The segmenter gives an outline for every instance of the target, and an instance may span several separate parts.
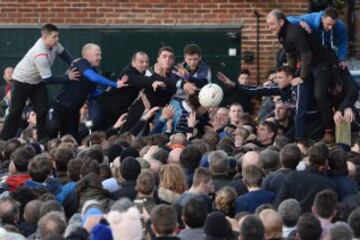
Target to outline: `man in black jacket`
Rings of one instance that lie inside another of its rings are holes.
[[[325,141],[333,141],[333,123],[331,117],[331,109],[330,102],[328,98],[328,87],[330,83],[333,64],[333,59],[330,52],[325,49],[313,34],[306,33],[305,30],[298,26],[290,24],[287,20],[283,12],[279,10],[273,10],[268,14],[267,19],[268,26],[270,30],[277,34],[279,41],[283,46],[286,52],[287,62],[289,66],[295,69],[297,63],[301,62],[300,73],[295,79],[300,89],[307,93],[311,87],[313,87],[314,96],[319,108],[325,133],[323,139]],[[305,98],[308,96],[302,96],[301,91],[298,90],[299,98]],[[312,80],[313,84],[309,84]],[[308,104],[305,104],[307,109]]]
[[[119,117],[123,114],[127,112],[131,104],[135,101],[139,94],[142,89],[148,89],[155,90],[160,87],[165,87],[164,83],[160,81],[156,81],[155,77],[149,77],[144,75],[149,66],[149,59],[148,55],[144,52],[136,52],[133,56],[129,65],[124,68],[120,76],[128,75],[128,82],[127,80],[128,87],[121,89],[112,89],[109,91],[105,92],[99,97],[98,101],[100,105],[101,111],[101,116],[107,116],[103,120],[103,128],[105,129],[113,125]]]
[[[326,170],[327,163],[327,159],[329,155],[329,151],[327,147],[324,143],[316,143],[308,150],[308,160],[309,164],[305,171],[294,171],[288,174],[283,183],[283,184],[274,201],[274,203],[277,207],[284,200],[289,198],[293,198],[299,201],[301,208],[303,212],[310,212],[313,201],[317,193],[325,189],[331,189],[335,191],[335,183],[331,180],[327,178],[324,174]]]

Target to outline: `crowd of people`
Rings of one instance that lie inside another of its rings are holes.
[[[346,69],[347,35],[344,25],[332,7],[320,12],[286,17],[281,10],[272,10],[267,17],[268,28],[277,35],[283,49],[278,59],[277,68],[270,72],[267,81],[261,86],[250,85],[250,71],[243,68],[237,81],[230,80],[225,73],[215,73],[216,78],[222,83],[225,92],[236,96],[233,101],[215,108],[206,108],[199,103],[198,94],[201,88],[214,80],[210,68],[203,60],[200,46],[193,43],[184,46],[184,62],[175,65],[174,50],[168,46],[160,47],[154,66],[150,66],[148,54],[140,50],[135,53],[116,81],[104,77],[98,71],[101,61],[101,47],[90,42],[83,46],[81,58],[74,58],[59,42],[59,30],[54,24],[45,24],[41,31],[41,37],[14,68],[6,68],[4,72],[5,86],[0,113],[5,119],[0,135],[0,239],[59,239],[76,240],[95,239],[134,240],[140,239],[225,240],[279,240],[283,239],[310,240],[345,240],[360,239],[360,150],[356,138],[351,142],[334,143],[335,128],[347,122],[356,137],[358,133],[357,109],[353,106],[358,97],[359,87]],[[57,55],[69,65],[69,70],[63,75],[52,75],[51,67]],[[49,104],[46,84],[61,84],[61,88]],[[259,113],[255,108],[255,97],[262,97]]]

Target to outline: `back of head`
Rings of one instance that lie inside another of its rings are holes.
[[[126,180],[136,180],[141,171],[141,167],[139,162],[138,162],[136,158],[132,157],[126,157],[121,163],[120,168],[120,172],[122,177]]]
[[[334,217],[337,206],[337,195],[333,190],[327,189],[317,193],[313,203],[313,213],[322,218],[328,219]]]
[[[329,150],[326,144],[322,142],[318,142],[309,148],[308,153],[308,159],[311,166],[318,167],[322,167],[326,165],[327,160],[329,156]]]
[[[299,239],[300,240],[320,240],[321,234],[322,234],[322,230],[320,222],[314,215],[307,213],[302,215],[299,219],[297,226],[297,235]]]
[[[184,168],[195,169],[198,167],[202,157],[202,155],[198,147],[191,145],[186,147],[182,150],[182,151],[180,155],[180,163]]]
[[[41,207],[39,213],[40,218],[47,214],[47,213],[52,212],[58,212],[63,213],[64,211],[64,210],[61,204],[55,200],[51,200],[44,202]]]
[[[336,147],[332,149],[331,149],[329,154],[328,165],[330,169],[331,172],[336,175],[347,175],[347,166],[346,159],[347,155],[345,151],[340,147]]]
[[[43,203],[42,201],[38,200],[32,200],[26,204],[24,211],[24,220],[29,223],[37,223],[40,217],[40,209]]]
[[[35,152],[30,148],[25,147],[21,147],[13,152],[10,157],[10,161],[12,161],[15,167],[17,172],[25,172],[28,170],[28,166],[29,160],[35,156]]]
[[[282,219],[285,226],[288,227],[295,227],[301,214],[301,208],[300,204],[297,200],[293,199],[287,199],[282,202],[281,203],[278,208],[278,212]]]
[[[256,166],[251,165],[249,166],[248,166],[243,169],[242,170],[243,181],[247,187],[257,187],[261,186],[262,179],[263,177],[263,173],[262,169]]]
[[[52,169],[52,165],[50,159],[44,156],[35,156],[30,162],[28,167],[29,171],[29,173],[33,181],[39,182],[41,183],[45,181],[51,173]]]
[[[301,153],[297,145],[292,143],[285,146],[280,152],[280,162],[283,168],[284,167],[285,168],[296,169],[296,168],[299,163],[301,159]]]
[[[267,173],[275,171],[280,168],[280,166],[279,153],[276,151],[268,149],[264,149],[260,154],[260,160],[262,163],[263,168]]]
[[[90,159],[86,157],[82,159],[82,164],[80,172],[83,177],[91,173],[93,173],[99,175],[100,175],[100,168],[99,163],[95,160]]]
[[[195,197],[186,202],[182,212],[182,218],[184,222],[188,227],[193,228],[199,228],[203,227],[207,216],[207,205],[203,199],[199,197]]]
[[[280,215],[274,210],[270,209],[266,209],[262,211],[261,211],[259,215],[259,217],[261,220],[264,226],[266,239],[280,239],[282,236],[282,232],[283,222]]]
[[[53,155],[54,161],[55,159],[56,167],[57,171],[62,172],[66,172],[67,170],[67,165],[69,161],[75,157],[73,152],[72,149],[68,148],[60,148],[56,149]]]
[[[215,200],[215,205],[217,209],[221,211],[225,214],[229,214],[233,208],[235,204],[235,201],[237,197],[237,194],[234,188],[227,186],[226,186],[222,188],[217,192]]]
[[[155,207],[151,212],[151,220],[153,229],[157,235],[169,235],[173,234],[176,229],[177,225],[177,213],[174,207],[169,205],[164,204],[160,204]]]
[[[10,159],[10,155],[17,149],[21,146],[21,142],[18,139],[14,138],[6,141],[4,147],[4,156],[5,160],[9,160]]]
[[[328,238],[325,239],[334,240],[352,240],[354,236],[353,237],[353,232],[349,225],[347,223],[341,222],[336,222],[330,229],[328,233],[327,232]]]
[[[51,234],[57,234],[62,235],[65,231],[66,227],[66,223],[64,214],[59,212],[54,211],[48,213],[42,217],[40,219],[38,225],[39,232],[41,237],[44,238],[48,235]]]
[[[14,199],[10,197],[2,197],[4,198],[0,198],[0,219],[2,224],[10,224],[15,225],[19,219],[20,209],[20,203],[18,202]]]
[[[68,162],[67,170],[68,168],[68,176],[71,181],[76,182],[80,180],[80,174],[83,163],[80,159],[73,159]]]
[[[221,150],[211,152],[208,156],[209,168],[213,175],[214,174],[227,174],[227,173],[229,169],[229,163],[228,156],[225,152]]]
[[[265,238],[265,229],[261,220],[255,215],[248,215],[250,216],[245,216],[244,220],[242,222],[240,227],[240,231],[241,239],[244,240],[264,240]]]
[[[244,167],[251,165],[255,165],[259,167],[261,167],[261,163],[259,154],[257,152],[253,151],[250,151],[246,153],[241,157],[242,164],[242,168],[246,168]]]
[[[347,221],[351,228],[352,228],[354,235],[355,238],[360,238],[360,208],[356,208],[358,209],[353,210],[349,216]]]
[[[170,138],[170,144],[173,145],[178,144],[184,146],[186,146],[187,142],[186,137],[184,134],[180,133],[175,133],[177,134],[173,134]]]
[[[155,177],[151,170],[143,170],[137,178],[136,182],[136,186],[135,189],[140,193],[146,195],[153,193],[155,187],[156,181]]]
[[[213,237],[221,239],[232,239],[233,235],[233,233],[230,224],[223,213],[219,212],[213,212],[208,215],[208,216],[205,222],[204,230],[207,237],[208,236]]]

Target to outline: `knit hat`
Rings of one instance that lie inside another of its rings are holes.
[[[92,240],[113,240],[112,233],[112,232],[109,226],[101,223],[100,224],[96,224],[91,231],[90,238]]]
[[[110,146],[107,151],[108,151],[108,154],[107,154],[109,162],[112,163],[116,157],[122,156],[121,155],[123,151],[123,149],[121,145],[117,144],[114,144]]]
[[[95,200],[89,200],[88,202],[87,200],[83,206],[82,211],[82,224],[84,225],[87,220],[90,216],[95,216],[104,214],[101,208],[101,206],[99,202]]]
[[[233,239],[233,233],[230,224],[227,220],[224,214],[220,212],[214,212],[209,214],[207,218],[205,223],[204,230],[206,235],[206,239],[208,240],[227,239]]]
[[[136,180],[141,171],[141,167],[138,161],[133,157],[126,157],[121,163],[120,168],[120,172],[122,177],[126,180]]]
[[[140,213],[136,207],[131,207],[125,212],[121,213],[117,211],[111,211],[107,214],[106,218],[109,224],[112,231],[112,235],[114,240],[141,240],[142,238],[143,232]]]

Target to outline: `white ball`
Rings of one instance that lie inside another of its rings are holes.
[[[216,107],[221,103],[224,94],[222,88],[218,85],[213,83],[209,83],[203,87],[202,88],[199,93],[199,100],[200,104],[204,107]]]

